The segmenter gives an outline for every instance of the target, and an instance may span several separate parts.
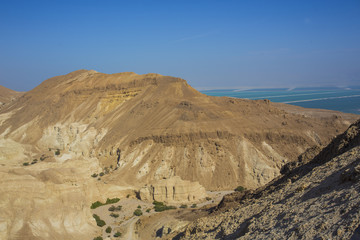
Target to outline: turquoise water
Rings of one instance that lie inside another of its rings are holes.
[[[224,96],[256,100],[263,99],[268,99],[273,102],[285,103],[308,108],[316,108],[334,110],[349,113],[360,114],[360,89],[351,89],[329,88],[304,88],[302,89],[270,89],[238,90],[234,89],[216,90],[205,90],[201,92],[207,95],[214,96]]]

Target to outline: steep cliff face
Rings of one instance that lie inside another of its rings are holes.
[[[266,239],[270,238],[281,239],[358,239],[360,235],[360,214],[358,210],[360,202],[360,120],[349,127],[347,131],[336,138],[316,156],[310,161],[305,161],[297,167],[286,172],[283,176],[276,179],[266,186],[253,191],[248,191],[240,193],[234,193],[225,197],[216,210],[210,216],[199,219],[185,227],[182,232],[173,233],[166,237],[177,239]]]
[[[197,202],[200,200],[204,199],[207,195],[204,187],[197,182],[184,181],[180,177],[176,176],[168,179],[163,179],[155,182],[140,189],[140,198],[141,200],[153,202],[154,201],[169,203],[169,204],[178,203]]]

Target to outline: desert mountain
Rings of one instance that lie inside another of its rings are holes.
[[[23,94],[22,92],[17,92],[13,90],[7,88],[0,85],[0,108],[5,104],[11,101],[15,100],[15,99]]]
[[[307,109],[272,103],[266,100],[256,101],[223,97],[211,97],[201,94],[190,86],[182,79],[154,74],[139,75],[134,73],[105,74],[94,71],[80,70],[64,75],[48,79],[34,89],[7,103],[0,110],[0,209],[0,239],[90,239],[103,230],[97,227],[89,207],[95,201],[104,201],[108,198],[134,198],[140,189],[148,189],[146,197],[181,201],[180,193],[188,198],[186,191],[198,192],[221,189],[232,189],[239,185],[252,189],[263,185],[280,175],[280,171],[286,163],[293,161],[308,148],[327,144],[335,136],[346,129],[359,116],[330,111]],[[156,187],[167,196],[168,185],[173,187],[172,198],[154,193]]]
[[[240,185],[250,188],[261,186],[277,176],[281,167],[289,161],[295,160],[300,153],[315,145],[325,144],[340,131],[344,130],[358,116],[333,112],[319,116],[304,113],[298,114],[283,109],[282,105],[264,101],[254,101],[221,97],[210,97],[200,93],[188,85],[185,80],[154,74],[138,75],[134,73],[104,74],[93,71],[79,70],[66,75],[52,78],[45,81],[37,87],[21,96],[18,100],[3,108],[0,113],[0,134],[9,145],[19,144],[15,152],[7,151],[12,157],[11,163],[21,164],[25,160],[49,153],[49,149],[60,149],[62,161],[75,157],[97,158],[103,167],[119,166],[106,180],[110,182],[121,182],[131,185],[144,183],[173,176],[180,176],[183,180],[197,181],[209,190],[231,188]]]
[[[183,232],[173,235],[174,239],[360,239],[360,215],[359,211],[360,201],[360,120],[349,127],[346,132],[336,138],[310,161],[305,160],[300,162],[295,168],[285,171],[284,175],[275,179],[266,186],[253,191],[237,192],[225,197],[215,211],[205,218],[201,218],[187,226]]]

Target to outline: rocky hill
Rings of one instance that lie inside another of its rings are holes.
[[[231,188],[241,185],[250,188],[259,187],[279,175],[280,168],[286,163],[296,159],[298,155],[310,147],[328,143],[332,137],[344,129],[359,116],[330,111],[317,117],[309,111],[299,114],[281,109],[280,105],[265,101],[254,101],[221,97],[209,97],[198,92],[181,79],[153,74],[138,75],[134,73],[104,74],[93,71],[79,70],[66,75],[52,78],[45,81],[33,90],[26,93],[17,100],[0,110],[0,134],[5,140],[4,144],[9,147],[5,154],[12,157],[10,163],[22,164],[27,159],[39,158],[43,154],[49,153],[48,149],[59,149],[63,160],[74,158],[97,158],[103,167],[119,166],[106,181],[119,181],[132,185],[136,182],[142,185],[151,181],[179,175],[184,180],[197,181],[208,190]]]
[[[0,110],[0,214],[0,239],[91,239],[101,230],[97,227],[89,207],[95,201],[104,201],[108,198],[133,198],[147,183],[155,188],[147,196],[173,200],[180,200],[180,193],[187,198],[202,198],[183,191],[232,189],[239,185],[252,189],[262,186],[279,175],[285,164],[293,161],[308,148],[327,144],[333,137],[347,128],[359,116],[330,111],[312,110],[272,103],[266,100],[255,101],[222,97],[209,97],[198,92],[181,79],[157,74],[138,75],[134,73],[102,74],[94,71],[81,70],[49,79],[32,90],[5,104]],[[172,197],[157,196],[157,192],[167,194],[168,186],[173,187]],[[160,186],[156,182],[166,182]],[[176,183],[171,179],[180,179]],[[157,181],[162,179],[170,181]]]
[[[22,92],[17,92],[13,90],[7,88],[0,85],[0,109],[7,103],[15,100],[15,99],[23,94]]]
[[[201,218],[190,224],[181,232],[166,236],[171,239],[360,239],[360,215],[359,211],[360,201],[360,120],[336,138],[310,161],[304,161],[294,168],[288,167],[283,176],[277,178],[267,185],[254,191],[236,192],[225,197],[216,209],[207,217]]]

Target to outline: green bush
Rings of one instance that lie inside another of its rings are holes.
[[[28,162],[24,162],[23,165],[24,166],[28,166],[30,164]]]
[[[111,213],[110,216],[116,218],[120,217],[119,216],[119,214]]]
[[[60,150],[58,148],[55,152],[55,155],[60,155]]]
[[[90,176],[94,178],[95,178],[99,175],[95,173]]]
[[[115,211],[115,206],[113,204],[111,207],[110,206],[108,210],[111,211]]]
[[[115,211],[121,211],[122,207],[123,206],[119,205],[115,208]]]
[[[141,209],[141,206],[139,205],[136,207],[139,209]]]
[[[173,206],[168,206],[166,205],[162,202],[154,201],[153,204],[154,204],[154,208],[156,212],[161,212],[166,210],[175,209],[177,208]]]
[[[114,235],[114,237],[121,237],[122,234],[120,232],[116,232]]]
[[[129,194],[125,197],[128,198],[130,197],[130,194]]]
[[[142,211],[140,209],[136,209],[133,214],[136,216],[141,216],[142,215]]]
[[[101,176],[104,176],[104,173],[102,172],[101,171],[99,175]]]
[[[92,240],[102,240],[104,239],[100,236],[96,237]]]
[[[93,203],[92,204],[90,208],[92,209],[96,209],[96,208],[101,206],[104,204],[99,201],[97,201]]]
[[[185,208],[189,207],[185,204],[184,204],[179,207],[181,208]]]
[[[192,203],[191,208],[196,208],[197,206],[197,204],[193,204]]]
[[[150,208],[145,211],[148,213],[152,210]]]
[[[207,202],[208,201],[212,200],[212,198],[208,197],[206,197]]]
[[[247,189],[242,186],[238,186],[238,187],[233,190],[235,191],[242,192],[246,190]]]
[[[108,226],[105,231],[107,233],[111,233],[112,229],[111,226]]]
[[[94,219],[96,220],[97,226],[102,227],[106,225],[105,221],[104,221],[101,219],[100,218],[98,215],[94,214],[93,215]]]
[[[111,204],[119,202],[120,200],[121,199],[117,198],[110,199],[108,197],[105,204]]]
[[[92,209],[96,209],[98,207],[109,204],[116,203],[121,199],[117,198],[110,199],[108,197],[105,203],[103,203],[99,201],[97,201],[92,204],[90,208]]]
[[[40,161],[42,161],[46,159],[46,157],[45,156],[41,156],[40,159]]]

